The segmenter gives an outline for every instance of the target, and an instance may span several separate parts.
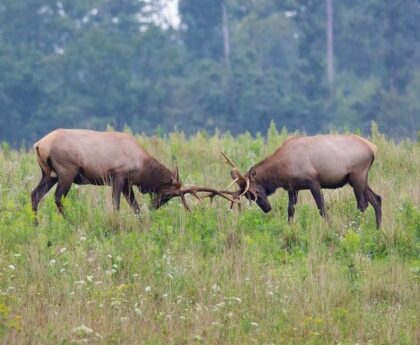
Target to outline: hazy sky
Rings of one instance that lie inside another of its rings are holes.
[[[178,10],[178,0],[168,0],[167,6],[166,6],[164,10],[164,14],[168,19],[172,26],[177,27],[179,26],[180,22],[180,20]]]

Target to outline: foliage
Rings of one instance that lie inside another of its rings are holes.
[[[130,0],[48,1],[3,0],[0,6],[0,140],[6,140],[16,147],[24,143],[27,147],[44,134],[57,127],[78,127],[104,129],[110,123],[118,130],[128,125],[137,132],[152,133],[181,129],[188,133],[203,129],[212,132],[217,128],[234,133],[265,131],[273,118],[280,127],[312,133],[334,129],[359,129],[366,134],[373,119],[382,131],[397,138],[414,137],[420,127],[420,102],[418,97],[420,84],[419,56],[420,11],[416,0],[370,0],[334,1],[335,82],[332,86],[326,82],[325,1],[226,0],[208,1],[179,0],[180,26],[170,26],[161,11],[170,0]],[[226,6],[229,43],[223,33],[222,4]],[[224,45],[230,47],[230,56],[225,56]],[[231,62],[228,69],[225,58]]]
[[[57,212],[51,191],[40,204],[38,228],[34,226],[30,202],[30,191],[37,183],[41,173],[32,152],[16,151],[3,143],[0,152],[0,344],[74,344],[78,343],[129,344],[141,343],[160,344],[216,343],[221,344],[356,344],[415,344],[418,336],[419,313],[420,231],[420,146],[411,140],[395,144],[372,126],[372,140],[378,147],[378,155],[370,171],[369,183],[383,198],[383,227],[376,231],[374,212],[370,206],[362,216],[357,210],[352,190],[348,187],[332,191],[324,190],[328,219],[321,219],[309,192],[300,192],[294,224],[287,224],[287,193],[280,191],[270,197],[274,210],[266,215],[255,205],[245,205],[241,213],[229,210],[227,202],[218,199],[211,205],[191,199],[192,213],[185,212],[179,200],[174,200],[161,209],[151,212],[148,207],[148,198],[136,192],[141,205],[141,215],[139,220],[123,201],[121,213],[113,213],[109,187],[74,186],[65,200],[66,220]],[[199,132],[187,138],[181,133],[149,137],[137,134],[136,139],[153,155],[169,166],[179,165],[181,176],[185,184],[209,185],[222,188],[230,182],[229,168],[221,163],[220,151],[225,150],[243,170],[270,153],[288,137],[287,130],[279,131],[273,122],[266,136],[218,134],[212,136]]]

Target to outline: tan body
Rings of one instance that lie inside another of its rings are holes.
[[[320,135],[316,136],[299,136],[290,138],[274,153],[250,169],[244,178],[249,180],[249,191],[246,196],[257,202],[266,213],[272,208],[266,198],[278,188],[283,188],[289,192],[289,205],[288,212],[290,221],[293,217],[299,190],[309,189],[314,197],[321,214],[325,215],[324,203],[321,188],[338,188],[348,183],[353,187],[359,209],[363,211],[367,208],[368,202],[374,206],[378,227],[381,221],[381,198],[372,191],[368,184],[368,172],[376,154],[376,146],[365,139],[355,135]],[[241,190],[245,190],[245,181],[238,181]],[[238,178],[234,173],[233,178]]]
[[[39,201],[56,183],[55,200],[58,210],[63,211],[61,199],[68,193],[73,183],[79,184],[112,185],[113,206],[118,211],[120,204],[120,197],[122,193],[135,213],[139,213],[139,207],[134,195],[133,186],[137,186],[142,193],[149,193],[152,198],[152,208],[158,208],[174,197],[180,197],[185,208],[189,210],[185,197],[186,194],[191,194],[200,199],[197,193],[202,192],[208,193],[203,197],[211,197],[220,196],[234,203],[238,202],[232,198],[233,192],[221,191],[206,187],[193,187],[181,189],[182,185],[178,173],[178,169],[171,171],[151,156],[141,147],[137,144],[133,137],[127,134],[118,132],[101,132],[78,129],[58,129],[48,134],[34,145],[37,160],[42,170],[42,178],[38,185],[31,194],[33,212],[37,213]]]
[[[142,193],[152,193],[155,197],[154,206],[159,207],[170,199],[169,194],[179,191],[181,185],[177,172],[172,172],[142,149],[129,134],[115,132],[100,132],[76,129],[58,129],[48,134],[34,145],[37,160],[42,170],[42,178],[39,184],[32,193],[32,201],[33,211],[37,211],[39,202],[42,198],[57,182],[58,184],[55,194],[57,207],[62,211],[61,197],[67,195],[72,183],[81,184],[112,185],[114,208],[119,209],[120,197],[121,192],[125,196],[128,202],[135,212],[139,212],[139,208],[132,189],[133,185],[138,186]]]
[[[77,129],[58,129],[48,134],[34,145],[37,155],[37,159],[44,172],[52,177],[58,177],[62,180],[68,180],[77,177],[76,183],[110,184],[109,177],[122,175],[130,180],[133,185],[140,185],[150,179],[149,170],[155,165],[161,165],[143,149],[135,141],[130,135],[118,132],[101,132]],[[171,173],[169,169],[161,169],[166,177],[168,184],[171,180]],[[150,186],[145,186],[145,189],[150,189]],[[49,166],[48,159],[51,162]]]

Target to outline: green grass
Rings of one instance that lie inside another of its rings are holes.
[[[383,228],[376,231],[374,213],[371,207],[361,216],[357,210],[352,190],[348,187],[333,191],[325,191],[329,220],[321,219],[309,192],[300,192],[295,221],[290,227],[287,223],[287,193],[280,190],[272,197],[273,211],[265,215],[256,205],[246,204],[242,212],[230,211],[226,201],[216,199],[211,207],[207,201],[200,203],[191,199],[192,213],[186,213],[177,199],[155,212],[148,210],[148,197],[136,194],[141,206],[140,222],[123,201],[120,214],[112,210],[109,188],[91,186],[73,187],[65,203],[67,219],[57,213],[51,191],[40,204],[39,227],[34,227],[30,204],[30,193],[41,177],[33,152],[16,151],[3,144],[0,153],[0,342],[6,344],[341,344],[418,344],[420,340],[420,296],[419,289],[420,267],[420,145],[406,140],[395,144],[374,130],[372,140],[378,147],[378,155],[370,173],[370,186],[383,197]],[[289,135],[271,128],[266,137],[197,134],[188,138],[179,133],[170,134],[167,138],[137,136],[138,141],[153,155],[170,167],[177,164],[185,184],[207,185],[222,188],[230,182],[229,168],[221,163],[220,151],[225,151],[245,170],[278,147]]]

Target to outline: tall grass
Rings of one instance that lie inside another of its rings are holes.
[[[357,210],[352,190],[348,187],[325,192],[329,220],[321,219],[309,193],[301,192],[293,225],[287,225],[287,193],[279,191],[272,197],[273,211],[265,215],[254,205],[247,205],[241,213],[230,211],[226,202],[217,199],[212,206],[191,200],[192,214],[186,213],[178,200],[173,200],[165,207],[153,212],[148,209],[148,197],[136,194],[141,206],[141,220],[137,219],[124,202],[120,214],[112,210],[109,187],[73,187],[65,202],[67,218],[62,218],[56,210],[51,192],[42,202],[39,213],[39,227],[34,226],[30,203],[30,192],[38,183],[40,172],[32,152],[12,150],[4,144],[0,152],[0,342],[6,344],[365,344],[420,344],[419,310],[420,246],[420,147],[418,143],[407,141],[397,143],[386,139],[374,129],[371,140],[378,146],[378,155],[370,173],[370,185],[383,197],[383,228],[378,231],[375,227],[374,211],[371,207],[361,216]],[[181,133],[173,133],[164,138],[136,136],[139,143],[168,166],[178,165],[184,183],[223,187],[230,183],[229,168],[221,163],[220,151],[226,151],[244,170],[277,148],[289,135],[271,127],[266,137],[197,134],[187,138]]]

